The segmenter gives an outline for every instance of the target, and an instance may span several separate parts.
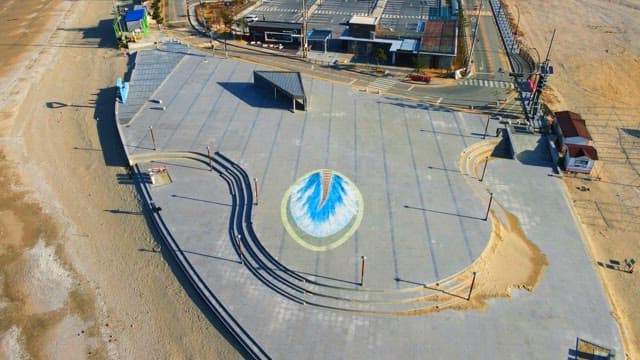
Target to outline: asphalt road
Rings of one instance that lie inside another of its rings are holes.
[[[187,1],[183,0],[166,0],[165,4],[165,17],[166,15],[165,23],[170,26],[173,25],[183,25],[188,24],[187,13]]]
[[[509,67],[503,45],[488,4],[484,4],[483,9],[484,16],[480,16],[480,23],[478,27],[478,46],[474,50],[474,57],[484,71],[474,75],[474,79],[451,81],[451,85],[421,85],[401,81],[413,69],[399,68],[391,76],[383,77],[378,74],[362,72],[353,65],[346,65],[337,67],[320,65],[282,54],[261,51],[257,48],[236,46],[229,42],[227,48],[229,56],[275,68],[300,72],[307,76],[348,84],[357,88],[390,96],[396,96],[446,106],[453,106],[465,109],[471,109],[488,113],[500,113],[504,116],[522,117],[518,106],[513,106],[516,101],[515,92],[511,85],[512,79],[509,75]],[[181,37],[185,41],[193,44],[207,41],[194,35],[194,30],[175,32],[171,35]],[[215,54],[221,57],[225,55],[220,47]],[[473,3],[466,4],[473,9]]]
[[[475,66],[475,78],[485,80],[490,79],[510,81],[508,74],[511,71],[506,52],[490,6],[487,1],[475,0],[466,4],[466,13],[470,23],[470,29],[469,33],[473,36],[476,42],[472,56]],[[474,29],[478,30],[474,37]],[[476,21],[480,21],[479,22],[476,28]]]
[[[412,72],[410,69],[403,69],[405,73],[398,73],[390,77],[382,77],[360,72],[353,66],[328,67],[302,61],[298,59],[261,52],[234,46],[228,44],[228,55],[240,58],[244,60],[262,64],[267,66],[294,71],[299,71],[307,76],[325,79],[331,81],[346,83],[358,88],[367,89],[371,92],[379,92],[388,95],[394,95],[437,104],[464,107],[468,109],[472,107],[477,110],[485,110],[496,113],[496,107],[487,107],[487,104],[510,98],[515,91],[509,87],[475,86],[462,86],[452,81],[451,85],[438,86],[420,85],[401,81],[406,73]],[[223,52],[218,50],[219,55],[223,55]]]

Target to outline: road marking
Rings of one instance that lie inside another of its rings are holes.
[[[415,86],[416,85],[411,85],[409,89],[406,91],[411,91]]]
[[[443,97],[440,97],[437,101],[437,102],[435,103],[440,104],[443,99]]]
[[[350,85],[354,84],[357,80],[358,79],[354,79],[348,84]]]
[[[485,87],[504,88],[508,88],[510,89],[515,88],[514,84],[510,82],[494,80],[471,79],[462,80],[459,84],[459,86],[476,86]]]
[[[368,84],[368,88],[369,87],[382,91],[385,91],[393,87],[398,81],[393,79],[379,78],[374,81]]]

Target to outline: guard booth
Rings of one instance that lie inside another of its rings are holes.
[[[302,110],[307,110],[309,105],[302,81],[301,76],[299,72],[280,71],[260,71],[256,70],[253,72],[254,82],[255,86],[272,92],[275,99],[284,98],[292,104],[292,111],[295,112],[296,108]]]

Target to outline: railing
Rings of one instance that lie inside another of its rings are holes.
[[[510,54],[518,54],[520,49],[510,25],[510,23],[500,0],[489,0],[491,6],[502,38],[505,46],[506,51]]]

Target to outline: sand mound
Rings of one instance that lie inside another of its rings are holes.
[[[487,307],[486,300],[491,298],[510,297],[513,289],[521,289],[533,292],[542,279],[548,265],[547,258],[534,243],[527,239],[516,217],[502,208],[499,208],[507,224],[492,210],[490,217],[492,224],[492,231],[489,243],[479,258],[466,270],[446,282],[461,285],[446,289],[444,284],[431,285],[430,288],[439,292],[422,300],[439,303],[435,306],[403,313],[405,315],[411,315],[422,314],[450,309],[461,310],[480,310]],[[471,293],[470,289],[474,271],[477,275]]]

